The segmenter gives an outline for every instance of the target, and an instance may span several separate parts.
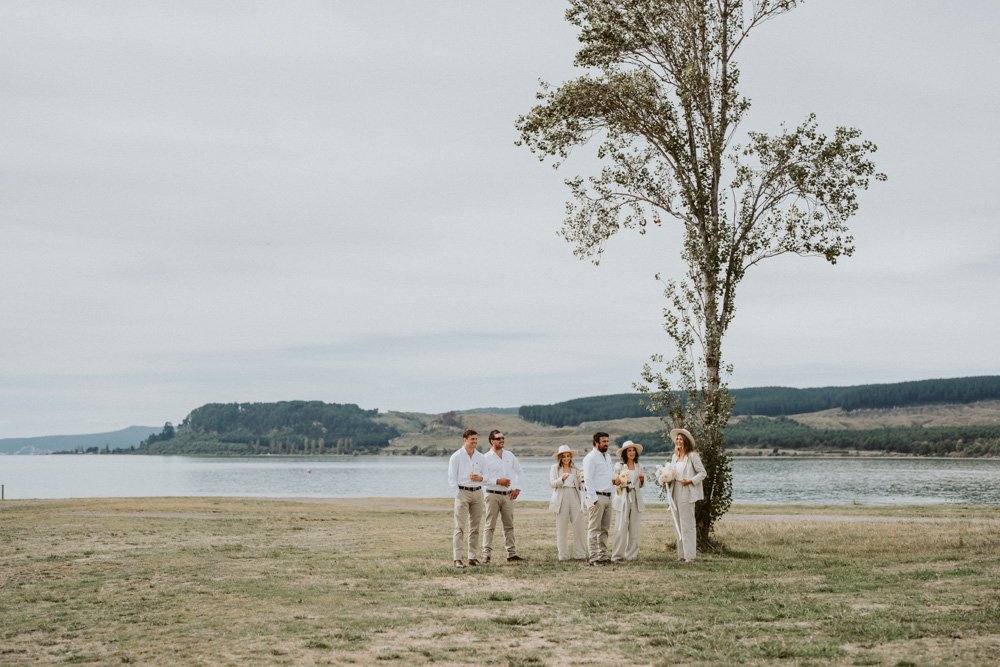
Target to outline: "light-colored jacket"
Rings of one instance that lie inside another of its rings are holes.
[[[707,475],[699,454],[691,451],[687,456],[674,484],[679,485],[679,493],[678,502],[692,503],[704,498],[702,482]],[[680,483],[680,479],[691,479],[692,484],[685,486]],[[671,457],[671,465],[675,465],[678,460],[676,453]]]
[[[612,492],[612,507],[616,510],[622,510],[627,499],[630,494],[635,494],[637,499],[637,508],[639,512],[644,512],[644,504],[642,492],[638,480],[640,475],[646,475],[643,468],[640,463],[636,463],[635,468],[632,472],[636,473],[634,487],[631,491],[627,492],[618,493],[619,487],[615,486]],[[620,470],[627,466],[623,463],[616,463],[614,467],[614,474],[617,475]]]
[[[551,466],[550,470],[549,481],[553,491],[549,506],[549,511],[556,514],[560,513],[563,502],[570,502],[576,504],[580,504],[580,498],[573,490],[578,490],[579,474],[579,469],[574,466],[571,474],[564,482],[562,479],[562,473],[559,464],[557,463]]]

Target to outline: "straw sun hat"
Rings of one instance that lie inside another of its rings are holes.
[[[552,456],[558,461],[561,454],[565,453],[569,453],[572,460],[574,453],[570,447],[566,445],[561,445],[558,449]]]
[[[641,454],[643,450],[643,446],[641,444],[633,442],[629,440],[623,443],[616,452],[617,455],[629,448],[635,448],[637,456]]]
[[[670,442],[674,444],[677,433],[683,434],[689,441],[693,451],[696,447],[696,443],[694,438],[691,433],[687,430],[683,428],[673,428],[669,434]]]

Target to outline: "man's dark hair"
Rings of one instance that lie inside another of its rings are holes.
[[[470,437],[474,435],[478,435],[477,431],[476,431],[472,429],[466,429],[463,433],[463,439],[467,439]]]
[[[498,429],[494,429],[490,432],[488,437],[490,441],[494,440],[496,435],[498,434],[502,434],[502,431]]]
[[[593,444],[595,445],[599,443],[600,439],[605,438],[610,438],[609,434],[604,432],[596,432],[593,437]]]

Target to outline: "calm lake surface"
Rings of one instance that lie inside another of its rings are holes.
[[[0,455],[0,479],[6,499],[177,496],[343,497],[399,497],[432,498],[452,496],[446,481],[448,458],[355,456],[248,458],[203,458],[112,455],[49,456]],[[798,458],[735,458],[733,500],[738,503],[989,504],[1000,504],[1000,460],[966,459],[849,458]],[[552,459],[521,459],[525,475],[522,498],[530,500],[549,499],[548,474]],[[648,456],[643,462],[650,472],[664,458]],[[647,500],[657,501],[656,486],[648,483],[645,491]]]

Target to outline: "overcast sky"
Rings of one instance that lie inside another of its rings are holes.
[[[585,158],[558,173],[515,144],[514,118],[531,107],[539,78],[556,83],[572,77],[576,39],[559,0],[445,1],[63,2],[2,0],[0,15],[0,437],[96,432],[179,420],[202,403],[315,399],[374,408],[433,412],[487,406],[514,406],[629,391],[648,355],[671,350],[661,327],[662,290],[653,275],[681,276],[677,228],[613,239],[599,268],[573,257],[570,245],[557,236],[568,192],[561,182],[589,166]],[[754,103],[743,128],[771,132],[816,111],[821,129],[855,125],[879,146],[876,165],[890,177],[864,194],[853,226],[858,252],[833,267],[819,259],[780,258],[751,271],[738,294],[736,319],[725,344],[734,387],[843,385],[1000,373],[1000,230],[992,199],[1000,173],[998,1],[992,0],[814,0],[757,31],[741,53],[742,90]]]

